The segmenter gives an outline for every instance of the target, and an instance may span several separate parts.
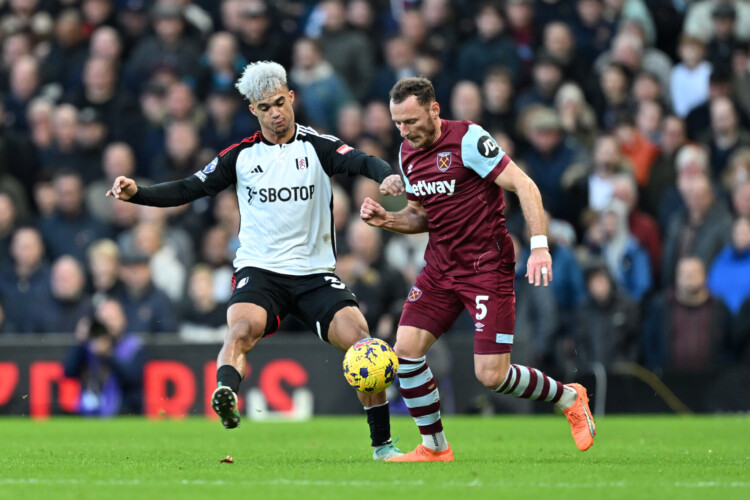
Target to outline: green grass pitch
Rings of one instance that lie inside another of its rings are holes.
[[[455,463],[403,464],[373,463],[366,422],[363,417],[320,417],[306,423],[260,423],[244,420],[240,429],[225,432],[218,422],[199,419],[152,421],[140,419],[88,420],[73,418],[56,418],[46,421],[10,418],[0,419],[0,499],[144,499],[148,498],[277,499],[340,498],[344,499],[543,498],[653,498],[750,499],[750,417],[609,416],[598,421],[598,435],[593,447],[584,454],[576,449],[563,416],[551,416],[447,417],[443,421],[456,458]],[[398,445],[408,451],[421,441],[411,418],[393,418],[393,435],[402,437]],[[227,455],[233,456],[235,464],[219,463]]]

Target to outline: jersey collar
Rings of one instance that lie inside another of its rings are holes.
[[[261,141],[265,144],[272,146],[287,144],[289,144],[295,141],[300,131],[298,123],[294,123],[295,131],[292,135],[290,139],[285,143],[277,144],[279,143],[274,143],[266,139],[261,129],[260,137],[261,135]]]

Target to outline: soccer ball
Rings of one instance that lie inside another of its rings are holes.
[[[359,341],[349,348],[345,356],[343,363],[344,376],[349,384],[356,389],[365,393],[378,393],[384,391],[395,379],[398,369],[398,358],[392,348],[384,341],[372,338],[368,338]]]

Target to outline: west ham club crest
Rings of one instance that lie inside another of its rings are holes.
[[[408,301],[410,302],[414,302],[418,300],[421,296],[422,292],[418,287],[414,286],[413,285],[408,295]]]
[[[438,169],[442,172],[446,172],[451,165],[452,161],[452,152],[441,152],[437,154],[437,165]]]

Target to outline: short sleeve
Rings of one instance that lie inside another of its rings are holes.
[[[496,177],[500,174],[510,160],[506,154],[488,132],[478,125],[472,123],[462,139],[461,150],[462,160],[465,167],[475,171],[479,176],[490,181],[494,181]]]

